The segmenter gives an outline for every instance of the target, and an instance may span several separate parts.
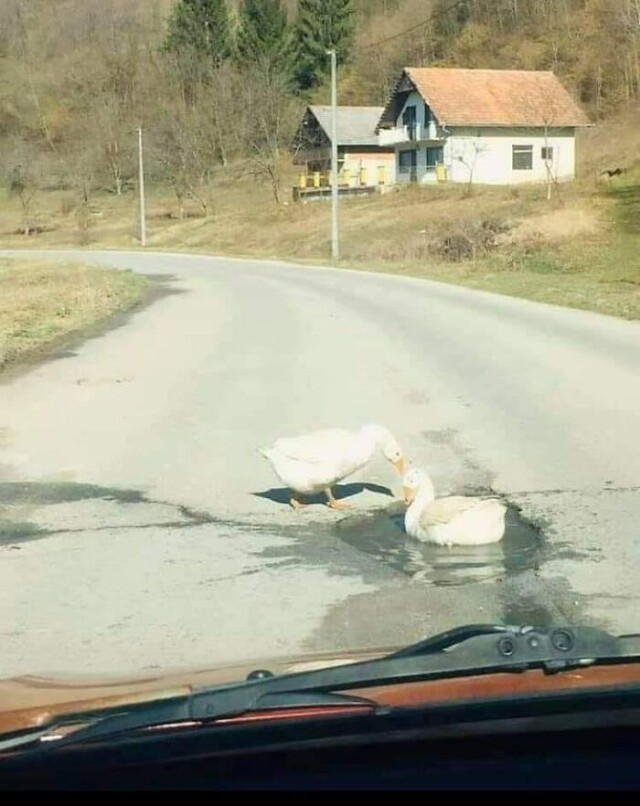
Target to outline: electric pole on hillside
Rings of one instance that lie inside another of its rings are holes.
[[[336,50],[333,49],[326,52],[331,58],[331,104],[332,108],[331,163],[332,198],[331,231],[332,260],[339,260],[338,201],[339,197],[338,189],[338,163],[337,120],[337,101]]]
[[[145,207],[144,184],[143,154],[142,137],[142,128],[138,128],[138,145],[139,167],[139,191],[140,213],[140,240],[142,248],[146,246],[146,224]]]

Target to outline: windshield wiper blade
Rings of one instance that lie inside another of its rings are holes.
[[[245,681],[193,690],[191,694],[170,700],[128,706],[126,711],[95,712],[93,723],[40,748],[44,752],[70,745],[109,738],[158,725],[185,722],[204,722],[275,708],[282,709],[299,707],[316,708],[333,705],[376,708],[377,704],[362,698],[333,693],[370,686],[501,672],[521,672],[531,669],[541,669],[548,673],[599,663],[633,661],[640,661],[640,636],[614,636],[592,627],[553,627],[541,628],[498,625],[469,625],[437,635],[380,658],[310,671],[275,676],[263,671],[251,673]],[[82,713],[55,720],[53,726],[91,720],[90,714]]]
[[[217,692],[223,693],[225,687],[217,687],[206,692],[129,707],[124,713],[121,708],[111,713],[99,712],[89,716],[82,714],[82,726],[62,738],[46,739],[41,731],[35,736],[26,736],[23,742],[15,741],[14,745],[32,743],[37,740],[46,741],[39,749],[45,752],[69,745],[101,740],[161,725],[173,725],[202,721],[201,697],[215,697]],[[364,709],[374,709],[378,704],[365,698],[320,692],[278,692],[258,694],[259,707],[247,706],[241,713],[287,709],[321,709],[325,713],[332,708],[342,712],[357,708],[359,713]],[[46,732],[49,736],[61,727],[79,722],[78,715],[55,720]],[[252,687],[251,682],[239,684]],[[217,716],[232,716],[224,713]]]

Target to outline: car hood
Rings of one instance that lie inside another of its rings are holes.
[[[189,696],[194,690],[244,682],[250,673],[259,670],[267,670],[275,675],[295,674],[382,658],[407,647],[388,646],[383,648],[338,651],[247,660],[239,663],[196,668],[168,669],[155,673],[143,673],[114,676],[48,675],[28,675],[0,680],[0,735],[17,732],[44,729],[54,720],[73,715],[74,721],[83,722],[82,713],[125,708],[131,705],[149,703]],[[499,669],[490,674],[444,676],[417,682],[399,680],[378,686],[364,686],[360,694],[384,706],[463,700],[565,692],[624,685],[640,686],[640,663],[638,654],[626,658],[624,654],[616,661],[577,668],[571,667],[562,674],[548,674],[546,670],[538,667],[516,673]],[[358,687],[348,686],[350,694],[358,696]]]
[[[46,674],[26,675],[0,680],[0,734],[17,731],[36,729],[45,725],[54,717],[178,697],[188,695],[192,689],[244,681],[253,670],[266,669],[276,675],[301,672],[375,659],[395,651],[399,647],[389,647],[381,649],[351,652],[330,652],[246,661],[232,665],[214,666],[206,668],[165,670],[160,673],[111,676],[50,675]]]

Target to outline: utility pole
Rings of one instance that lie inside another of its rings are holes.
[[[138,128],[138,144],[139,166],[139,191],[140,213],[140,240],[142,248],[146,246],[146,229],[145,206],[144,183],[143,155],[142,138],[142,128]]]
[[[339,257],[338,201],[339,199],[338,176],[337,108],[336,49],[327,51],[331,58],[331,95],[332,117],[332,138],[331,161],[332,195],[331,235],[332,255],[332,259],[338,261]]]

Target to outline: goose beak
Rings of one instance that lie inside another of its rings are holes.
[[[400,457],[399,459],[392,461],[392,463],[398,472],[403,476],[406,470],[406,465],[404,457]]]
[[[407,506],[410,505],[415,497],[415,491],[410,488],[404,487],[403,492],[404,502]]]

